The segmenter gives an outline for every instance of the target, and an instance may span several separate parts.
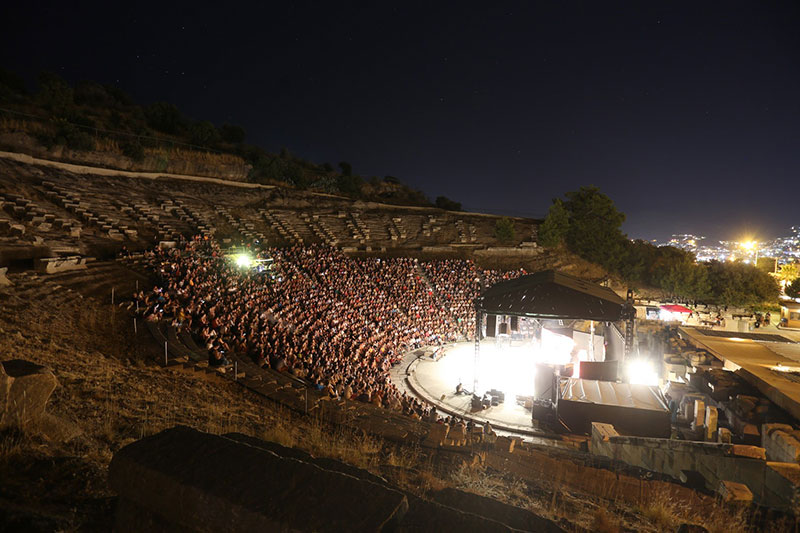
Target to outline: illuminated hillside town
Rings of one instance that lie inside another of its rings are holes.
[[[791,227],[789,236],[781,236],[771,240],[760,241],[744,238],[740,240],[729,240],[719,241],[715,244],[702,235],[688,234],[673,234],[669,241],[662,243],[654,243],[658,246],[672,246],[695,254],[698,262],[715,261],[731,261],[740,260],[749,264],[754,263],[762,258],[777,260],[776,266],[796,262],[800,259],[800,225]]]

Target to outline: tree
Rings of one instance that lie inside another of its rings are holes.
[[[567,234],[569,227],[569,214],[560,199],[555,199],[548,212],[548,214],[540,228],[538,236],[539,244],[546,247],[556,247],[563,242]]]
[[[74,104],[74,91],[61,77],[53,73],[47,72],[42,72],[38,78],[40,90],[37,96],[38,100],[50,111],[57,116],[64,116],[68,115]]]
[[[759,304],[765,302],[775,302],[779,295],[779,286],[773,277],[759,270],[754,266],[739,262],[732,263],[726,262],[712,261],[708,263],[708,277],[711,288],[711,298],[716,302],[723,305],[743,306]]]
[[[566,241],[568,246],[573,252],[587,260],[597,263],[610,270],[614,270],[619,265],[621,256],[624,250],[625,235],[621,232],[621,226],[625,219],[625,215],[617,210],[612,200],[596,187],[590,186],[566,194],[567,200],[564,205],[569,214],[569,225],[566,235]]]
[[[218,131],[210,121],[200,121],[192,124],[189,129],[190,141],[193,144],[205,147],[212,147],[219,143],[221,139],[220,135]]]
[[[147,125],[158,131],[169,134],[176,134],[185,126],[185,120],[176,106],[165,102],[157,102],[145,108],[145,116],[147,121]]]
[[[363,180],[360,176],[356,176],[343,174],[337,178],[337,187],[339,191],[349,196],[354,197],[360,196],[362,191]]]
[[[661,288],[668,292],[671,296],[687,299],[703,299],[708,296],[710,288],[706,268],[691,261],[683,261],[672,264],[661,278]]]
[[[500,242],[507,243],[514,241],[516,236],[516,233],[514,221],[507,217],[504,217],[497,220],[495,226],[495,236]]]
[[[791,298],[800,298],[800,278],[797,278],[785,287],[785,294]]]
[[[24,95],[28,92],[26,86],[24,79],[22,78],[14,72],[1,68],[0,69],[0,85],[17,94]]]
[[[341,171],[344,176],[351,176],[352,174],[352,168],[351,164],[345,161],[341,161],[339,164]]]
[[[244,142],[245,138],[245,130],[241,127],[224,123],[219,129],[220,136],[223,141],[234,144],[240,144]]]
[[[435,201],[435,206],[438,208],[451,211],[461,211],[462,207],[461,203],[455,201],[448,198],[444,196],[438,196]]]
[[[788,284],[792,283],[792,282],[800,277],[800,265],[797,263],[789,263],[781,266],[781,267],[778,273],[778,279]]]

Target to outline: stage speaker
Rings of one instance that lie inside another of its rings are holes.
[[[497,316],[491,314],[486,316],[486,337],[492,337],[492,338],[496,337],[497,321]]]
[[[507,335],[508,333],[508,324],[504,322],[499,324],[499,334],[503,335]]]
[[[510,328],[512,332],[518,332],[519,330],[519,317],[515,316],[511,316],[510,324]]]

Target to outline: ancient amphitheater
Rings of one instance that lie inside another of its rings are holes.
[[[516,242],[499,243],[493,233],[497,216],[365,203],[328,195],[194,177],[136,174],[43,161],[16,154],[0,154],[0,275],[4,358],[36,363],[5,363],[0,390],[8,414],[23,388],[32,411],[15,415],[35,422],[28,431],[4,429],[0,473],[7,475],[0,489],[0,522],[20,530],[88,530],[157,531],[276,530],[499,531],[656,531],[724,524],[735,530],[748,524],[743,509],[684,483],[585,453],[591,438],[549,434],[532,441],[509,433],[446,431],[442,425],[361,401],[334,399],[295,376],[259,366],[249,357],[232,356],[229,366],[211,368],[208,353],[189,332],[163,321],[135,321],[124,305],[136,289],[152,286],[154,277],[142,252],[201,234],[229,247],[256,240],[277,247],[317,244],[337,248],[350,257],[468,258],[493,268],[559,269],[600,277],[603,273],[571,257],[544,251],[536,245],[537,220],[515,219]],[[788,524],[781,514],[776,531]]]

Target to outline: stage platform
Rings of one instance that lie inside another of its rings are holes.
[[[454,415],[483,424],[488,421],[495,429],[535,437],[553,438],[557,436],[533,426],[531,410],[517,404],[508,393],[505,403],[474,412],[471,409],[471,390],[473,386],[474,344],[469,341],[448,346],[444,349],[444,353],[435,361],[421,350],[407,354],[401,366],[393,377],[394,382],[405,378],[404,387],[418,397],[435,406],[441,416]],[[481,347],[481,366],[491,366],[495,364],[485,345]],[[523,383],[528,381],[532,384],[534,377],[532,373],[528,376],[515,376],[516,382]],[[467,393],[456,394],[456,387],[460,381]],[[483,380],[491,389],[491,372],[488,377],[484,375]],[[494,374],[502,372],[502,368],[494,368]],[[485,391],[480,390],[479,396]]]

